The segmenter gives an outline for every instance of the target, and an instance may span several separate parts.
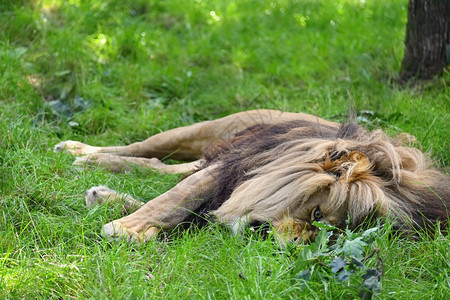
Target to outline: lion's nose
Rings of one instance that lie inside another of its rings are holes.
[[[306,243],[314,242],[317,235],[317,229],[311,230],[304,229],[301,233],[297,238],[295,241],[297,243],[295,244]]]
[[[274,225],[275,233],[278,240],[284,245],[290,242],[294,242],[297,244],[302,244],[312,242],[314,241],[317,235],[317,228],[308,222],[303,221],[288,217]]]
[[[317,235],[317,227],[314,226],[307,222],[297,221],[293,221],[296,222],[294,228],[294,240],[296,244],[314,242],[315,239]]]

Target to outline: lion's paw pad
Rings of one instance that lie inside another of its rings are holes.
[[[137,243],[146,242],[156,238],[160,230],[158,227],[151,226],[146,229],[138,231],[133,230],[132,228],[128,228],[122,224],[118,221],[113,221],[103,226],[102,235],[103,236],[111,240],[124,240]]]

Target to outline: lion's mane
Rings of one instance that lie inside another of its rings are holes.
[[[304,121],[294,121],[277,125],[257,125],[239,134],[232,140],[205,150],[204,155],[208,164],[220,164],[221,168],[217,180],[218,184],[213,199],[202,210],[211,211],[220,219],[230,223],[245,215],[251,215],[252,220],[264,222],[281,219],[287,211],[294,211],[313,195],[324,191],[328,193],[328,203],[337,210],[344,207],[348,212],[351,227],[355,227],[370,216],[393,218],[400,229],[421,228],[432,228],[439,221],[446,226],[450,205],[450,181],[448,176],[434,169],[431,162],[426,155],[416,148],[404,146],[404,134],[394,139],[389,137],[380,130],[368,131],[354,122],[348,122],[336,127],[321,125]],[[339,226],[343,226],[346,220],[342,220]]]

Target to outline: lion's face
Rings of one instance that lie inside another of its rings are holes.
[[[312,241],[315,239],[318,229],[316,226],[312,225],[314,221],[327,223],[337,227],[343,227],[348,217],[347,203],[344,203],[341,207],[337,208],[329,200],[329,190],[324,190],[313,195],[299,207],[295,210],[287,212],[281,219],[273,222],[274,232],[278,240],[283,244],[292,241],[296,243],[302,243]]]

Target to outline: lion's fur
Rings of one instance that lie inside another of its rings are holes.
[[[215,195],[207,209],[214,210],[214,214],[220,221],[231,224],[243,217],[260,222],[281,220],[287,214],[295,218],[299,211],[306,208],[310,197],[321,192],[324,196],[321,205],[325,211],[337,211],[343,208],[347,211],[351,226],[354,227],[373,214],[393,218],[401,228],[424,227],[439,220],[446,223],[450,204],[450,182],[447,176],[431,168],[431,164],[427,157],[418,149],[403,146],[400,141],[388,137],[380,129],[370,132],[353,122],[334,127],[315,124],[311,122],[294,122],[272,126],[268,125],[248,129],[233,140],[216,149],[206,151],[206,156],[209,161],[215,163],[219,162],[222,166]],[[335,225],[342,226],[346,220],[346,216]]]

